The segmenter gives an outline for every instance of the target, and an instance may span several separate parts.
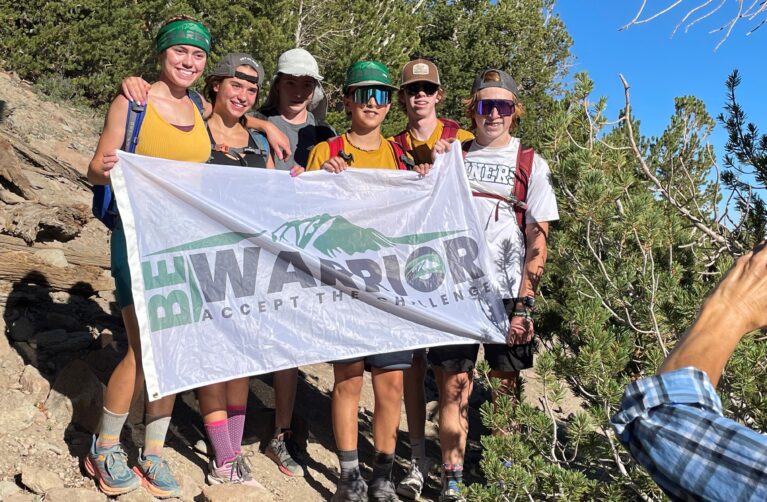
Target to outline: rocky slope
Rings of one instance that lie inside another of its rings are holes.
[[[113,284],[109,271],[109,234],[90,214],[90,190],[83,176],[98,137],[101,116],[42,100],[29,86],[12,75],[0,72],[0,313],[0,427],[0,501],[35,501],[105,500],[81,469],[80,459],[87,450],[101,410],[103,387],[126,347],[126,339],[114,301]],[[301,479],[286,478],[260,451],[273,429],[273,395],[268,376],[252,379],[245,443],[256,476],[268,492],[250,492],[239,487],[206,487],[204,482],[206,459],[191,448],[201,437],[202,426],[193,392],[178,397],[165,455],[184,486],[182,500],[279,500],[309,502],[329,499],[338,476],[330,420],[331,367],[318,364],[301,369],[294,425],[299,446],[303,448],[308,475]],[[372,457],[371,423],[373,402],[371,387],[367,384],[360,409],[361,455],[363,462]],[[140,445],[143,402],[135,404],[122,438],[132,459]],[[435,417],[436,395],[432,380],[427,382],[429,455],[439,458]],[[471,409],[471,459],[479,459],[478,439],[481,429],[476,409]],[[400,479],[409,452],[402,432],[395,478]],[[147,492],[140,489],[119,499],[129,501],[153,500]],[[424,499],[436,498],[438,479],[433,475]],[[527,391],[535,401],[535,375],[528,375]],[[403,413],[401,430],[407,429]]]

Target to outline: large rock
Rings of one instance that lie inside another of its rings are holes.
[[[18,391],[8,391],[1,396],[3,410],[0,414],[0,435],[5,434],[16,434],[25,429],[29,426],[40,412],[28,398],[22,393]]]
[[[0,500],[6,500],[8,496],[21,492],[21,489],[14,483],[10,481],[0,481]]]
[[[20,342],[29,340],[34,333],[34,327],[31,321],[25,317],[20,317],[11,323],[8,329],[10,338],[14,341]]]
[[[24,466],[21,470],[21,483],[31,491],[36,494],[41,495],[56,488],[64,488],[64,483],[60,477],[55,473],[49,470],[31,466]]]
[[[118,502],[155,502],[158,500],[149,493],[145,489],[139,488],[128,493],[120,496],[117,499]]]
[[[88,331],[74,332],[68,332],[63,329],[56,329],[54,330],[38,333],[35,337],[37,348],[41,353],[51,353],[74,352],[86,349],[91,346],[94,340],[92,335]]]
[[[45,502],[107,502],[107,497],[102,493],[83,488],[55,488],[45,492]]]
[[[20,379],[22,391],[29,394],[35,404],[44,402],[49,394],[50,388],[50,384],[39,372],[36,368],[30,365],[26,365]]]
[[[18,492],[3,498],[3,502],[38,502],[40,499],[40,497],[32,493],[22,492]]]
[[[271,494],[264,489],[257,489],[235,484],[225,484],[221,485],[208,486],[203,489],[201,499],[204,502],[227,502],[235,500],[242,502],[265,502],[274,500]]]
[[[46,408],[54,419],[65,426],[71,422],[76,424],[92,432],[96,430],[99,422],[103,406],[103,385],[84,362],[76,360],[65,367],[56,378],[45,404]]]

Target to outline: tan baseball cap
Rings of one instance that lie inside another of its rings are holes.
[[[423,59],[417,59],[409,62],[403,67],[401,78],[400,87],[401,87],[414,82],[429,82],[437,85],[441,85],[438,70],[435,64],[430,61]]]

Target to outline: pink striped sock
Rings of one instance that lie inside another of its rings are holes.
[[[227,418],[230,443],[231,447],[235,454],[236,455],[240,454],[242,441],[244,433],[246,407],[242,406],[228,406],[227,409],[228,420]]]
[[[232,449],[229,436],[228,420],[221,420],[205,424],[206,432],[213,448],[216,460],[216,466],[219,467],[235,458],[236,454]]]

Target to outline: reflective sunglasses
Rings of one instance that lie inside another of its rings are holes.
[[[354,103],[361,104],[367,104],[372,97],[375,100],[376,104],[380,106],[390,104],[391,102],[391,90],[386,88],[376,87],[356,87],[352,94],[352,99]]]
[[[477,114],[484,116],[490,115],[493,109],[496,109],[500,116],[505,117],[513,115],[515,110],[515,104],[513,100],[493,99],[482,99],[477,102],[475,109]]]
[[[407,94],[413,96],[417,95],[419,92],[423,91],[427,96],[431,96],[435,94],[439,89],[439,85],[429,82],[414,82],[416,83],[411,83],[404,86],[404,89]]]

